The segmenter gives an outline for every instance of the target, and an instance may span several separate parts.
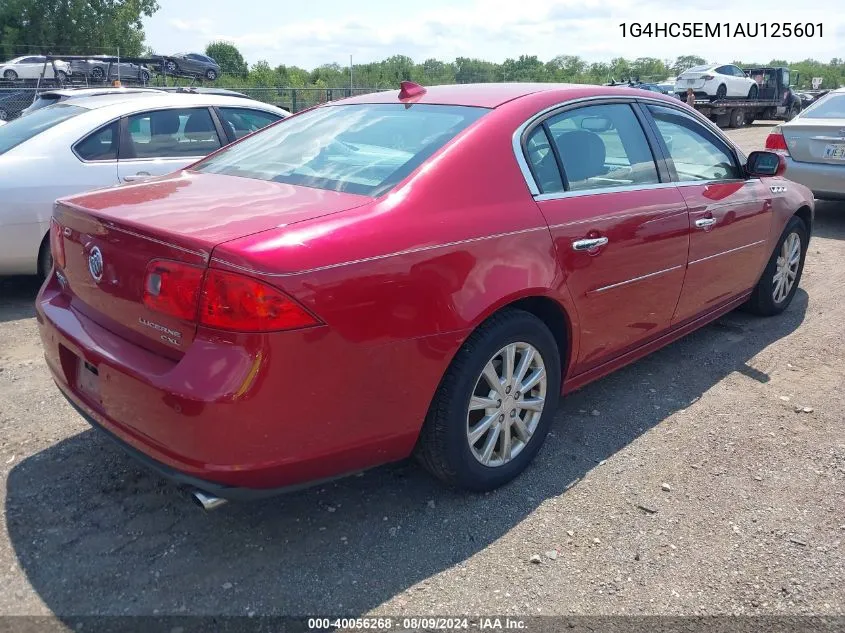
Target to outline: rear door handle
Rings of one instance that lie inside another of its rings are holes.
[[[140,172],[135,175],[130,175],[124,176],[124,182],[135,182],[147,179],[152,177],[150,173],[146,172]]]
[[[578,240],[572,242],[572,248],[577,251],[589,251],[608,244],[609,241],[607,237],[600,237],[596,238],[590,238]]]
[[[698,228],[705,228],[711,226],[718,221],[714,218],[702,218],[695,221],[695,226]]]

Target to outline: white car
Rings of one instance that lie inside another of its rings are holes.
[[[54,202],[57,198],[97,188],[138,181],[180,169],[243,136],[289,115],[286,110],[246,98],[201,94],[158,94],[111,95],[80,98],[39,109],[0,128],[0,275],[48,273],[52,263],[47,235]]]
[[[23,56],[0,64],[0,78],[9,81],[14,81],[20,79],[26,79],[35,80],[40,78],[43,70],[45,79],[57,78],[63,82],[71,73],[69,64],[63,61],[47,62],[45,56]]]
[[[742,69],[734,65],[703,65],[690,68],[678,76],[673,91],[682,99],[686,99],[687,89],[692,88],[697,98],[713,99],[732,98],[746,98],[753,99],[757,97],[759,86],[755,80],[747,76]]]

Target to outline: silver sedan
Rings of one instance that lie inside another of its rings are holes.
[[[786,177],[810,188],[818,199],[845,199],[845,87],[830,92],[800,113],[798,117],[775,128],[766,140],[766,148],[782,154],[787,160]]]

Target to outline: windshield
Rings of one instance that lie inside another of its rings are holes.
[[[490,110],[475,107],[418,104],[410,106],[403,104],[365,104],[321,107],[274,125],[208,158],[191,168],[201,172],[239,176],[371,196],[380,195],[393,187],[460,132]]]
[[[845,119],[845,93],[830,93],[808,107],[800,116],[801,118]]]
[[[9,150],[64,121],[86,111],[86,109],[75,106],[58,104],[49,108],[43,108],[8,123],[0,128],[0,154],[4,154]]]

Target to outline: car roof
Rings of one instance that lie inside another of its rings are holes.
[[[49,90],[39,93],[39,96],[78,97],[79,98],[98,95],[120,96],[130,94],[159,93],[164,92],[155,88],[116,88],[102,87],[100,88],[79,88],[59,89]]]
[[[163,107],[195,106],[199,107],[218,106],[246,107],[249,103],[252,107],[283,113],[287,111],[272,105],[240,97],[204,94],[168,93],[161,92],[145,94],[115,94],[79,97],[72,100],[72,105],[90,110],[110,109],[115,116],[127,113]]]
[[[567,92],[583,94],[586,88],[597,96],[605,94],[618,96],[619,87],[594,86],[583,84],[544,83],[484,83],[480,84],[456,84],[425,87],[426,92],[418,97],[414,97],[413,103],[468,106],[494,108],[518,98],[541,92],[556,91],[561,92],[564,100]],[[399,99],[399,90],[372,93],[348,98],[336,103],[351,104],[401,103]]]

